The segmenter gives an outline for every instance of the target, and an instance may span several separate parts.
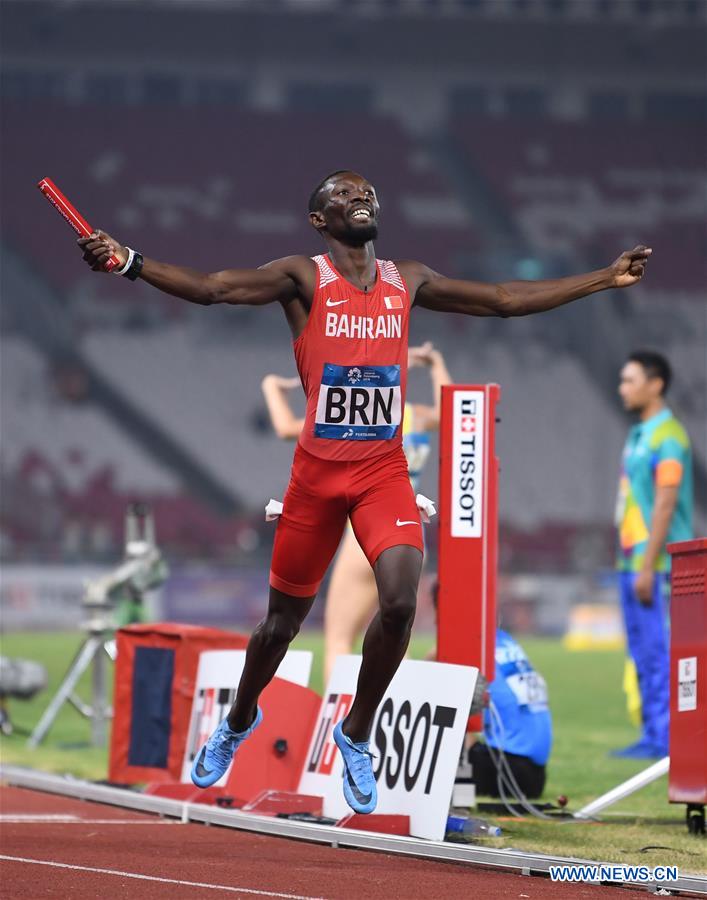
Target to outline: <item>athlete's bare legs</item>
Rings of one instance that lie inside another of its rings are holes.
[[[383,551],[373,566],[379,593],[380,610],[369,626],[363,642],[363,656],[356,693],[351,709],[343,724],[343,732],[355,743],[368,741],[375,713],[406,652],[414,619],[418,584],[422,567],[423,555],[416,547],[402,545]]]
[[[368,623],[378,607],[378,592],[374,572],[350,527],[345,533],[332,573],[326,599],[324,617],[324,682],[328,682],[337,656],[352,653],[354,641]]]
[[[252,724],[256,714],[256,708],[259,695],[272,679],[291,642],[297,634],[314,601],[315,597],[302,598],[285,594],[271,587],[267,614],[253,632],[248,645],[245,664],[234,703],[228,715],[228,725],[233,731],[243,732]]]

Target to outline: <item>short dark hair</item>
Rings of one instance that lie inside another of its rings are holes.
[[[323,179],[319,183],[312,192],[309,199],[308,210],[310,213],[320,210],[322,205],[320,195],[327,183],[333,178],[339,175],[345,174],[353,170],[346,169],[341,170],[337,170],[329,174]]]
[[[648,378],[660,378],[663,383],[662,394],[666,395],[672,379],[672,369],[667,359],[661,354],[655,351],[649,350],[638,350],[629,354],[627,362],[635,362],[642,366]]]

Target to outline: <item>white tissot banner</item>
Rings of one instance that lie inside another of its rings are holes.
[[[484,461],[484,408],[485,396],[483,391],[465,390],[455,390],[453,397],[453,410],[452,427],[453,431],[451,488],[452,492],[451,509],[451,537],[480,538],[483,533],[483,483]]]
[[[410,815],[411,835],[436,840],[443,839],[455,776],[478,672],[476,668],[432,662],[403,661],[379,707],[373,725],[370,748],[375,757],[373,763],[378,789],[377,813]],[[360,656],[343,656],[338,659],[324,695],[318,722],[315,728],[299,786],[300,793],[324,797],[324,815],[338,818],[351,811],[343,798],[341,757],[332,738],[332,727],[347,714],[353,700],[361,661]]]
[[[192,762],[196,753],[228,712],[234,700],[237,687],[241,677],[245,661],[246,650],[214,650],[200,653],[188,735],[182,769],[182,782],[189,782]],[[306,687],[309,683],[313,654],[309,651],[288,651],[277,671],[275,676]],[[220,786],[226,784],[228,772],[216,783]]]

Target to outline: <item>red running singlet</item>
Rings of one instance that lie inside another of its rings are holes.
[[[423,552],[421,520],[409,478],[401,437],[407,370],[409,293],[394,263],[377,259],[377,280],[371,291],[358,290],[339,274],[326,256],[318,256],[316,287],[307,324],[294,345],[295,358],[307,398],[305,424],[295,451],[290,479],[276,533],[269,581],[272,587],[295,598],[314,596],[340,541],[347,519],[372,567],[387,548],[406,544]]]
[[[294,354],[307,399],[304,429],[298,442],[308,453],[329,460],[358,460],[380,455],[400,445],[407,375],[408,334],[410,299],[405,283],[393,261],[376,260],[377,280],[369,291],[360,290],[343,278],[326,256],[313,257],[317,267],[316,286],[306,327],[294,344]]]

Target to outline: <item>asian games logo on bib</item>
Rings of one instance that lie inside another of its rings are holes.
[[[358,367],[354,367],[349,369],[347,375],[348,382],[351,384],[355,384],[361,380],[362,375],[361,371]]]

